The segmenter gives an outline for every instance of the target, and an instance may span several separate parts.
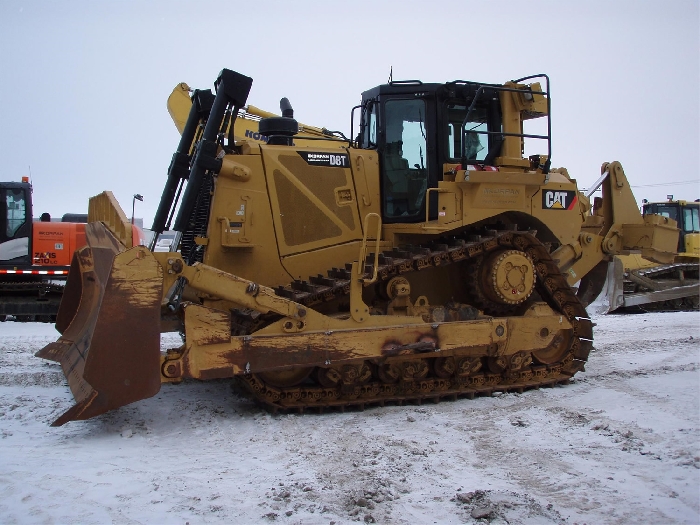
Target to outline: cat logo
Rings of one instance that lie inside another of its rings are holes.
[[[543,191],[543,203],[542,205],[544,209],[553,210],[572,210],[578,201],[577,195],[575,191],[567,191],[563,190],[557,191],[551,190]]]

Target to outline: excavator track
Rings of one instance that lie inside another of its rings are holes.
[[[64,281],[49,282],[45,281],[36,280],[32,281],[21,281],[9,282],[0,284],[0,321],[4,321],[6,317],[6,312],[13,315],[17,321],[26,322],[36,321],[47,322],[54,322],[65,286]]]
[[[258,402],[273,412],[336,409],[374,405],[412,403],[488,395],[497,391],[518,391],[566,383],[577,371],[582,371],[592,345],[592,324],[583,306],[544,246],[535,236],[535,232],[484,230],[482,235],[469,235],[440,240],[427,246],[405,246],[380,254],[378,273],[381,282],[398,275],[421,271],[432,267],[453,264],[477,264],[493,250],[515,250],[527,254],[533,262],[536,276],[535,291],[554,310],[565,316],[573,328],[569,337],[556,337],[553,343],[558,348],[537,350],[533,355],[523,352],[511,356],[504,362],[498,362],[485,346],[476,356],[473,347],[463,354],[456,350],[446,357],[428,344],[416,354],[370,360],[344,365],[338,369],[318,367],[290,373],[299,383],[287,386],[276,385],[262,374],[247,374],[239,378]],[[349,293],[350,265],[343,269],[331,268],[327,278],[320,276],[277,288],[277,293],[309,307]],[[232,326],[237,335],[249,334],[266,324],[265,316],[254,316],[248,311],[235,311]]]

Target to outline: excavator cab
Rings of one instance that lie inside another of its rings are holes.
[[[32,221],[31,187],[28,182],[2,182],[0,186],[0,266],[31,265],[30,250],[31,229]]]
[[[493,170],[499,165],[548,171],[551,154],[550,134],[542,135],[524,134],[522,120],[546,116],[549,131],[549,99],[547,91],[542,91],[539,83],[520,84],[533,78],[544,77],[548,89],[548,78],[542,74],[499,85],[481,84],[463,81],[455,81],[443,84],[427,84],[417,80],[393,81],[362,93],[359,146],[364,149],[377,149],[380,159],[382,206],[382,219],[385,224],[424,222],[426,215],[426,205],[430,204],[428,219],[437,219],[437,193],[432,193],[426,203],[427,188],[435,188],[458,169]],[[531,159],[522,159],[525,138],[545,139],[548,145],[548,152],[544,160],[538,155]]]

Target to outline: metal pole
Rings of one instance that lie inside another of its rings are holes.
[[[132,212],[131,223],[133,226],[134,222],[135,206],[135,202],[136,200],[143,201],[143,196],[139,194],[135,194],[133,195],[132,204]]]

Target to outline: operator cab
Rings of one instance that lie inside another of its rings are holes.
[[[32,217],[31,194],[31,185],[27,182],[1,182],[0,187],[0,265],[7,265],[30,264],[30,242]]]
[[[549,140],[549,133],[545,136],[524,135],[520,119],[516,129],[504,129],[503,109],[517,111],[522,118],[534,118],[548,114],[548,95],[539,91],[539,84],[528,86],[480,84],[462,81],[439,84],[411,80],[390,82],[362,93],[359,147],[365,149],[377,149],[381,174],[382,214],[384,223],[413,223],[426,221],[426,189],[437,187],[450,169],[484,169],[496,165],[496,160],[502,157],[507,136],[517,140],[517,156],[510,165],[530,167],[531,161],[522,159],[522,139],[527,136]],[[505,107],[501,99],[503,95],[530,96],[529,101],[536,97],[541,112],[523,116],[519,108],[510,103]],[[437,219],[437,194],[433,192],[431,198],[429,220]]]

